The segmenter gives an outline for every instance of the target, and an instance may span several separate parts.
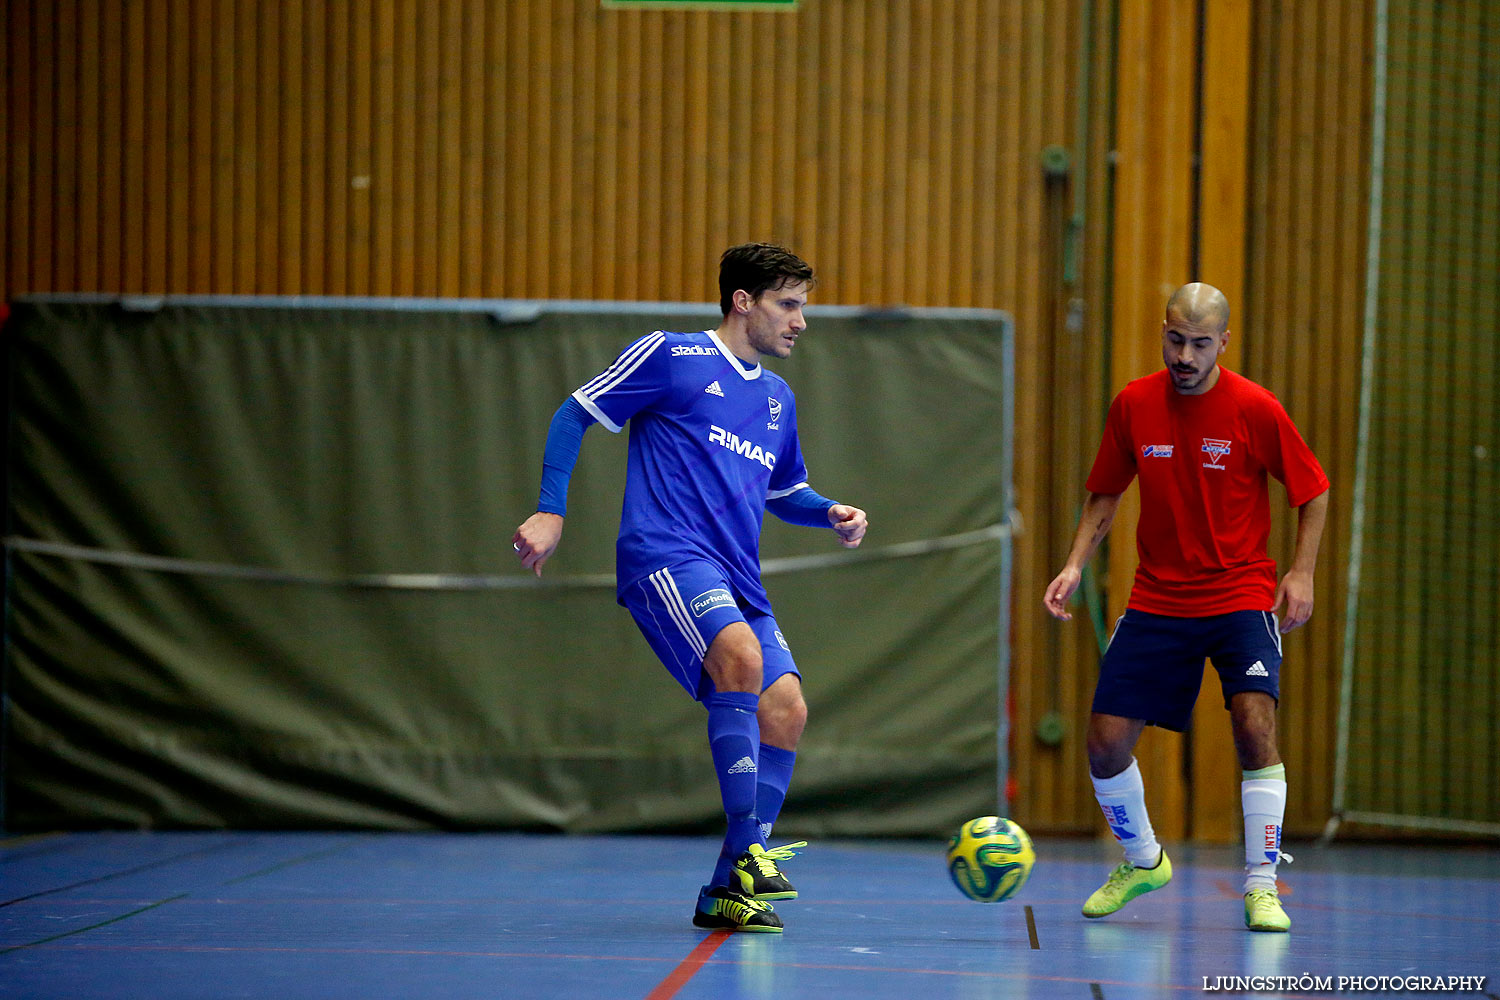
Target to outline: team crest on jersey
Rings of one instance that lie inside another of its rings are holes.
[[[1173,454],[1173,450],[1174,446],[1170,444],[1159,444],[1155,445],[1143,445],[1141,449],[1143,458],[1171,458]]]
[[[779,421],[783,407],[780,401],[773,397],[768,399],[770,419],[767,428],[770,430],[779,430]]]
[[[1210,456],[1210,462],[1203,463],[1203,467],[1222,470],[1226,468],[1222,463],[1224,458],[1231,452],[1231,440],[1215,439],[1205,437],[1203,439],[1202,451]]]

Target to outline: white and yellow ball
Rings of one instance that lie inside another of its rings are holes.
[[[981,902],[999,902],[1011,897],[1022,888],[1028,879],[1035,861],[1035,852],[1030,838],[1020,826],[1007,818],[986,815],[966,822],[950,840],[947,856],[948,871],[954,883],[965,896]]]

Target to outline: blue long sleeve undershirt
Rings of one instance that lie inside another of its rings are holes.
[[[765,509],[785,522],[802,526],[830,528],[827,512],[836,502],[820,495],[809,487],[803,487],[788,495],[767,500]]]
[[[538,511],[565,516],[570,477],[580,452],[583,435],[596,420],[577,400],[570,396],[556,410],[550,425],[545,448]]]
[[[574,398],[570,395],[557,409],[550,424],[543,457],[543,471],[537,511],[566,516],[567,496],[572,472],[578,459],[584,434],[597,420]],[[829,528],[827,511],[836,502],[820,495],[809,487],[803,487],[788,495],[768,500],[765,508],[782,520],[795,525]]]

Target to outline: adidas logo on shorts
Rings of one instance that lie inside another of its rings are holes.
[[[1246,670],[1246,676],[1254,676],[1269,677],[1268,672],[1262,661],[1258,660]]]
[[[728,769],[726,773],[733,774],[752,772],[756,772],[757,768],[755,762],[748,756],[744,756]]]

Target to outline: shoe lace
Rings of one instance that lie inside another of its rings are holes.
[[[793,857],[798,853],[796,849],[808,846],[806,842],[799,842],[776,848],[763,849],[749,852],[750,862],[756,869],[762,878],[771,878],[782,877],[776,862],[786,860]]]
[[[1129,879],[1130,875],[1136,870],[1136,866],[1128,862],[1123,862],[1113,870],[1106,881],[1106,886],[1110,888],[1116,888],[1120,886]]]
[[[1279,905],[1279,898],[1278,891],[1274,888],[1254,888],[1245,893],[1246,900],[1253,905],[1265,903],[1275,903]]]
[[[779,861],[787,860],[797,855],[798,849],[808,847],[807,842],[798,842],[778,847],[765,849],[758,858]]]

